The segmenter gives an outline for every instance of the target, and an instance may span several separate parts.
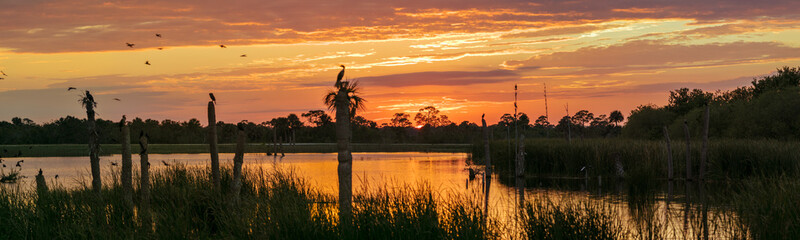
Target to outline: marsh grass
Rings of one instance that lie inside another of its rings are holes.
[[[144,229],[145,224],[137,220],[138,210],[126,211],[120,181],[109,181],[103,191],[103,198],[98,200],[87,185],[69,190],[56,185],[49,192],[39,195],[19,184],[0,186],[0,228],[4,229],[1,239],[107,238],[138,238],[153,233],[153,237],[171,239],[238,238],[291,239],[335,239],[339,238],[402,239],[479,239],[493,238],[497,233],[486,227],[486,218],[475,203],[464,201],[438,201],[440,197],[428,187],[391,190],[387,188],[355,195],[353,225],[346,228],[339,227],[335,197],[319,192],[294,175],[290,170],[265,170],[260,168],[245,170],[242,177],[241,202],[233,204],[223,197],[232,178],[230,168],[222,168],[222,193],[215,191],[208,177],[210,168],[189,168],[178,164],[167,168],[154,171],[151,176],[151,208],[153,219],[152,229]]]
[[[573,200],[563,200],[556,202],[549,198],[537,198],[525,204],[519,215],[525,239],[623,239],[627,236],[628,232],[624,227],[623,223],[613,214],[616,210],[611,206],[606,204],[596,204],[589,201]]]

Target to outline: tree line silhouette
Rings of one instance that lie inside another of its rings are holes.
[[[701,136],[703,111],[706,104],[710,104],[710,136],[726,138],[751,138],[796,139],[800,134],[800,76],[800,68],[782,67],[774,74],[754,79],[751,84],[728,91],[707,92],[700,89],[683,88],[670,91],[668,104],[664,106],[642,105],[631,111],[627,120],[620,111],[597,115],[587,110],[580,110],[569,116],[563,116],[553,125],[546,116],[540,116],[532,122],[526,113],[518,113],[517,123],[522,134],[529,138],[564,137],[570,131],[573,138],[623,137],[645,139],[661,139],[663,135],[663,126],[667,126],[671,135],[681,136],[683,120],[688,120],[692,136]],[[413,116],[407,113],[395,113],[388,123],[379,124],[362,116],[352,116],[352,143],[475,143],[481,140],[481,130],[477,124],[466,121],[455,123],[433,106],[428,106],[421,109]],[[243,122],[247,135],[247,141],[252,143],[271,142],[276,138],[283,142],[335,143],[335,121],[325,110],[312,110],[305,113],[277,117],[260,123]],[[0,121],[0,144],[82,144],[89,141],[85,130],[86,120],[67,115],[51,122],[38,124],[27,118],[14,117],[11,121]],[[150,134],[149,143],[173,144],[184,143],[206,143],[206,128],[196,118],[187,121],[161,120],[134,118],[130,123],[131,132],[145,131]],[[501,116],[497,123],[490,125],[490,138],[497,140],[512,138],[514,117],[510,112]],[[96,123],[100,143],[118,143],[120,138],[117,122],[97,118]],[[219,142],[232,143],[236,141],[237,123],[227,123],[221,121],[217,123]]]

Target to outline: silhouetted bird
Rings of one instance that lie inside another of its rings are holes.
[[[4,164],[3,163],[3,168],[4,168],[8,167]]]
[[[171,164],[169,164],[163,160],[162,159],[162,164],[167,167],[171,166],[169,165]]]
[[[7,76],[7,74],[2,71],[0,71],[0,74],[4,75],[2,76]]]
[[[127,46],[131,48],[133,48],[135,44],[131,43],[126,43]]]
[[[344,65],[339,65],[343,68],[342,69],[339,73],[337,77],[336,85],[334,86],[339,86],[342,79],[344,75],[345,67]]]
[[[56,179],[58,179],[59,175],[57,174],[53,177]]]
[[[218,45],[222,48],[228,48],[224,45]]]
[[[216,101],[216,100],[214,95],[212,94],[214,93],[209,93],[210,99],[211,97],[212,103],[213,101],[215,105]]]
[[[70,87],[69,86],[68,91],[74,90],[77,88],[73,87]]]
[[[148,60],[147,62],[146,60],[145,64],[147,65],[151,65]]]
[[[163,50],[163,47],[159,47],[156,49],[160,50]]]
[[[88,90],[84,92],[86,93],[86,98],[93,103],[95,102],[93,98],[93,97]]]
[[[160,38],[163,36],[161,34],[157,33],[156,32],[155,36]]]
[[[20,160],[16,162],[16,167],[21,167],[21,163],[24,163],[24,160]]]
[[[113,166],[117,166],[117,163],[115,162],[111,162],[112,167]]]
[[[118,98],[113,98],[113,100],[120,101],[122,101]]]
[[[38,175],[42,175],[43,173],[42,169],[40,168],[38,172]]]
[[[121,120],[120,121],[118,125],[120,127],[120,131],[124,126],[126,121],[126,117],[127,116],[123,115]]]
[[[239,56],[241,57],[247,57],[247,55],[246,54],[242,54],[242,55]]]

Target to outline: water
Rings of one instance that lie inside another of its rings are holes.
[[[708,235],[714,239],[727,238],[730,234],[729,220],[721,207],[708,201],[710,195],[720,195],[709,188],[681,182],[657,184],[653,186],[643,186],[607,178],[599,179],[595,176],[588,179],[527,179],[524,183],[495,174],[492,178],[488,198],[489,213],[491,217],[505,223],[513,222],[519,206],[520,196],[529,201],[546,198],[558,203],[569,201],[580,201],[604,207],[630,231],[631,237],[642,238],[653,235],[669,239],[697,238],[709,231]],[[353,153],[353,189],[357,192],[381,187],[390,188],[429,186],[442,197],[468,197],[481,204],[484,200],[484,185],[480,176],[470,181],[468,167],[481,168],[467,165],[468,153],[428,153],[406,152],[402,153]],[[281,157],[277,157],[254,153],[245,155],[245,168],[264,167],[269,169],[277,167],[293,171],[310,185],[333,196],[337,196],[337,155],[333,153],[313,153],[291,154]],[[71,188],[87,183],[90,175],[88,157],[41,157],[37,158],[4,159],[7,166],[1,170],[7,173],[18,160],[24,159],[21,170],[25,184],[32,187],[33,178],[41,167],[48,182]],[[189,166],[207,166],[210,160],[208,154],[150,154],[151,169],[156,170],[166,167],[163,163],[171,164],[180,163]],[[120,167],[120,155],[101,156],[101,165],[104,176]],[[222,164],[232,164],[233,154],[219,154]],[[134,171],[138,170],[138,157],[134,155]]]

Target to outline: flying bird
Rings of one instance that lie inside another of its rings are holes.
[[[247,57],[247,55],[246,54],[242,54],[242,55],[239,56],[241,57]]]
[[[145,64],[147,65],[151,65],[148,60],[147,62],[146,60]]]
[[[115,162],[111,162],[112,167],[113,166],[117,166],[117,163]]]
[[[2,71],[0,71],[0,72],[3,76],[7,76],[7,74]]]
[[[159,47],[156,49],[160,50],[163,50],[163,47]]]
[[[163,36],[161,34],[157,33],[156,32],[155,36],[160,38]]]
[[[122,101],[118,98],[113,98],[113,100],[120,101]]]
[[[162,159],[162,164],[167,167],[171,166],[169,165],[171,164],[169,164],[163,160]]]
[[[70,87],[69,86],[68,91],[74,90],[77,88],[73,87]]]
[[[339,73],[337,77],[336,86],[339,86],[342,79],[344,75],[345,67],[344,65],[340,65],[341,68],[342,66],[342,70]]]
[[[224,45],[218,45],[222,48],[228,48]]]
[[[58,179],[59,175],[57,174],[53,177],[56,179]]]
[[[126,45],[131,48],[132,48],[136,45],[132,43],[127,43],[126,41]]]
[[[24,163],[24,160],[20,160],[16,162],[16,167],[21,167],[21,163]]]
[[[209,93],[210,99],[211,97],[212,103],[213,101],[215,105],[216,101],[216,100],[214,95],[212,94],[214,93]]]

